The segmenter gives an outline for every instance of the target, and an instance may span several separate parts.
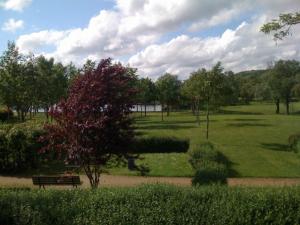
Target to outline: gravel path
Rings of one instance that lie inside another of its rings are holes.
[[[127,176],[121,176],[105,175],[101,176],[100,186],[109,187],[123,187],[134,186],[143,184],[156,183],[163,183],[175,185],[180,186],[191,186],[191,178],[169,177],[149,177]],[[241,185],[246,186],[283,186],[300,185],[300,178],[229,178],[228,181],[229,186],[237,186]],[[3,187],[21,186],[22,187],[33,187],[31,178],[13,177],[0,176],[0,186]],[[82,187],[84,188],[89,187],[89,182],[86,176],[80,176],[83,183]]]

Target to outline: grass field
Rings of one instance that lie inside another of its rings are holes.
[[[274,104],[268,104],[252,103],[251,105],[226,107],[222,108],[222,114],[211,115],[210,141],[214,142],[231,162],[232,177],[300,177],[300,154],[291,152],[287,144],[288,136],[300,131],[300,115],[296,113],[288,116],[283,114],[279,115],[274,115]],[[137,124],[140,132],[146,136],[172,136],[189,138],[192,146],[205,140],[205,126],[204,115],[202,123],[199,128],[195,121],[195,117],[189,112],[176,112],[165,118],[163,123],[159,113],[152,113],[145,117],[141,118],[137,117]],[[188,158],[187,154],[145,154],[141,156],[145,158],[137,163],[143,164],[149,167],[150,171],[148,175],[153,176],[192,176],[193,172],[188,162]],[[130,172],[125,168],[116,168],[109,171],[114,174],[138,175],[134,172]],[[293,103],[292,110],[295,112],[300,110],[300,103]],[[281,110],[284,111],[284,105]]]
[[[250,105],[223,107],[220,113],[211,115],[210,136],[209,140],[215,144],[231,162],[231,177],[300,177],[300,153],[291,152],[287,144],[289,135],[300,132],[300,114],[294,113],[300,111],[300,103],[294,103],[291,107],[293,114],[288,116],[283,114],[279,115],[274,115],[274,105],[265,103],[253,103]],[[205,118],[203,114],[201,117],[201,123],[199,127],[191,113],[185,110],[184,112],[172,112],[162,123],[160,113],[148,113],[147,117],[140,117],[140,114],[136,114],[138,132],[145,136],[172,136],[185,138],[189,138],[191,146],[195,145],[205,140]],[[174,153],[170,154],[142,154],[143,160],[139,160],[136,164],[142,164],[146,166],[150,169],[149,176],[173,176],[178,177],[193,176],[193,171],[188,162],[188,155],[180,153]],[[141,175],[137,172],[128,171],[126,167],[108,169],[109,174],[120,175]],[[56,165],[50,167],[46,164],[42,171],[50,171],[54,173],[63,171],[64,169]],[[33,120],[28,120],[27,123],[35,123],[40,124],[44,121],[43,114],[41,114]],[[40,171],[30,171],[25,175],[38,174]],[[284,106],[281,107],[282,111],[284,111]]]

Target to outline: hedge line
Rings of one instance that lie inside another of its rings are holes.
[[[43,134],[43,130],[35,127],[27,126],[23,124],[11,125],[8,124],[7,126],[2,126],[0,130],[0,172],[15,172],[25,170],[23,169],[37,168],[39,163],[41,159],[41,156],[38,152],[42,145],[38,140],[41,135]]]
[[[189,140],[187,139],[182,139],[174,137],[149,137],[145,138],[136,138],[132,147],[132,149],[131,153],[141,154],[144,153],[184,153],[188,151],[189,147]]]
[[[238,188],[231,188],[215,186],[210,186],[198,188],[183,188],[167,186],[144,186],[133,188],[121,188],[90,190],[74,190],[70,191],[46,190],[22,191],[0,190],[0,224],[19,225],[27,224],[50,225],[73,225],[78,224],[94,225],[99,224],[104,225],[108,224],[144,225],[149,224],[153,225],[162,224],[167,225],[204,224],[215,225],[241,224],[245,225],[278,224],[300,224],[300,188]]]

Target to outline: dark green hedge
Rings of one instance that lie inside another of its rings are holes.
[[[139,188],[109,189],[103,189],[87,191],[76,190],[66,191],[43,190],[39,191],[22,191],[0,190],[0,224],[7,225],[23,225],[27,224],[36,225],[118,225],[155,225],[159,224],[170,225],[233,225],[237,225],[300,224],[300,188],[231,188],[215,186],[210,186],[198,188],[184,188],[165,186],[144,186]]]
[[[0,121],[3,122],[7,121],[13,118],[13,112],[12,110],[4,109],[6,110],[0,109]]]
[[[131,153],[141,154],[142,153],[176,153],[187,152],[189,148],[189,140],[187,139],[182,139],[174,137],[149,137],[147,138],[139,138],[135,139],[134,144],[133,144]]]
[[[44,132],[42,129],[34,127],[26,126],[23,124],[18,124],[16,125],[10,126],[4,129],[0,129],[0,172],[15,172],[25,170],[23,169],[37,168],[41,158],[39,151],[43,145],[39,142],[39,138]]]

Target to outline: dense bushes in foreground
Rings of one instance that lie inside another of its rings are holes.
[[[239,225],[274,224],[300,224],[300,188],[231,188],[215,186],[210,186],[198,188],[183,188],[167,186],[144,186],[135,188],[120,188],[88,190],[56,191],[52,190],[18,191],[0,189],[0,224],[20,225],[27,224],[49,225],[100,224],[119,224],[138,225],[175,224],[182,225],[189,224],[193,225],[197,224],[222,225],[235,224]]]

